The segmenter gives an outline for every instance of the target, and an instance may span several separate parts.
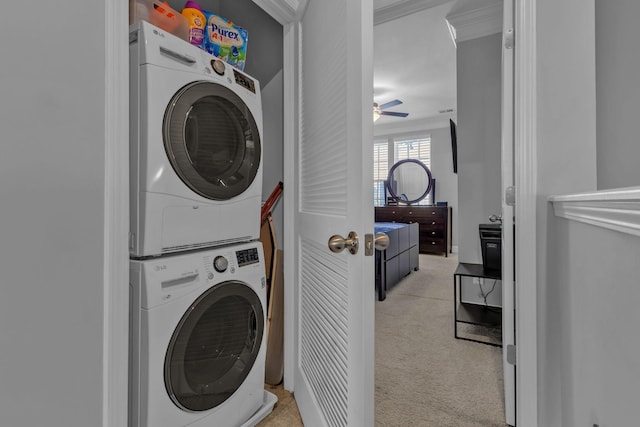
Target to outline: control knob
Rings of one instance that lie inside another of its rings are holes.
[[[218,75],[223,76],[225,73],[225,68],[226,68],[225,64],[222,60],[218,59],[211,60],[211,64],[213,69]]]
[[[213,264],[216,271],[220,273],[221,273],[227,270],[228,266],[228,260],[223,256],[216,256],[214,260]]]

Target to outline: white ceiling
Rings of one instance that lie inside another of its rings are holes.
[[[410,125],[418,121],[429,123],[448,123],[448,118],[454,117],[455,112],[439,112],[456,108],[456,49],[449,32],[445,18],[452,7],[452,2],[440,0],[374,0],[376,22],[382,22],[375,25],[374,30],[374,102],[382,104],[398,98],[404,103],[387,110],[410,113],[406,118],[383,116],[376,122],[376,127],[387,126]]]

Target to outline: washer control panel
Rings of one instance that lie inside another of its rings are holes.
[[[259,262],[259,257],[257,248],[252,248],[246,249],[244,250],[236,251],[236,256],[238,264],[238,267],[245,267],[243,266],[254,264]]]
[[[140,285],[140,307],[147,309],[169,303],[191,293],[201,293],[205,289],[227,280],[239,280],[256,285],[256,289],[265,288],[266,282],[262,248],[260,243],[251,242],[239,246],[219,248],[198,253],[179,254],[150,260],[132,260],[130,264],[130,273],[135,287]]]

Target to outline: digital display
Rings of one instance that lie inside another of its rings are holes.
[[[238,266],[241,267],[259,262],[259,257],[257,248],[253,248],[235,252],[238,262]]]
[[[253,80],[247,76],[241,73],[234,69],[234,75],[236,83],[242,86],[248,90],[254,93],[256,93],[255,84]]]

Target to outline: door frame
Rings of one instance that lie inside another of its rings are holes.
[[[128,35],[129,9],[125,1],[106,1],[104,6],[105,26],[104,54],[106,71],[104,86],[105,107],[104,111],[105,133],[104,137],[105,145],[104,221],[103,282],[102,418],[102,427],[127,425],[128,415],[129,301],[129,256],[128,245],[129,223],[129,45]]]
[[[502,15],[502,33],[501,48],[502,70],[501,147],[501,186],[503,194],[501,195],[502,235],[502,343],[503,376],[505,413],[506,420],[509,425],[514,425],[516,421],[516,369],[509,357],[510,348],[515,345],[515,291],[514,268],[515,262],[514,229],[514,218],[515,212],[506,197],[506,189],[515,185],[513,180],[514,170],[514,143],[513,139],[514,111],[514,55],[513,46],[509,46],[509,32],[513,33],[515,25],[513,21],[515,0],[503,0]]]
[[[126,424],[127,417],[128,363],[128,286],[123,285],[128,282],[128,113],[129,109],[128,88],[128,6],[123,2],[105,2],[105,61],[107,68],[105,87],[105,198],[104,211],[105,223],[103,293],[104,310],[103,319],[103,427]],[[516,300],[518,340],[516,353],[518,369],[517,422],[520,427],[537,426],[538,415],[537,296],[537,259],[536,194],[537,190],[536,41],[536,0],[522,0],[516,3],[515,24],[517,30],[515,60],[515,116],[516,216],[519,222],[516,233],[516,277],[518,289]],[[302,11],[291,9],[291,2],[286,0],[254,0],[257,4],[268,3],[279,5],[280,15],[271,15],[283,25],[284,72],[284,182],[296,182],[292,163],[295,158],[298,129],[298,101],[297,61],[299,33],[296,22]],[[288,320],[285,324],[285,388],[292,391],[295,347],[294,322]],[[285,288],[285,318],[295,320],[293,304],[295,271],[292,263],[284,261]],[[285,184],[284,191],[284,220],[295,230],[296,224],[292,222],[297,199],[294,190]],[[284,231],[284,248],[292,248],[295,233]],[[301,10],[307,4],[303,0]]]
[[[283,100],[284,104],[283,111],[284,120],[283,127],[283,182],[288,183],[297,183],[296,169],[293,165],[298,156],[298,148],[296,142],[300,139],[299,128],[299,89],[298,74],[300,66],[299,61],[300,56],[297,52],[301,45],[300,39],[301,29],[298,23],[294,22],[285,25],[283,29],[283,87],[284,93]],[[284,322],[284,388],[294,392],[295,367],[297,363],[296,349],[298,345],[295,325],[299,323],[296,308],[297,294],[295,285],[297,276],[295,269],[294,254],[283,259],[284,296],[284,318],[288,320]],[[299,202],[294,186],[285,184],[283,188],[283,209],[284,223],[289,225],[288,229],[283,229],[283,249],[296,248],[295,235],[298,226],[295,213]]]
[[[517,425],[522,427],[537,426],[538,414],[537,305],[537,260],[536,194],[537,190],[536,73],[536,0],[522,0],[516,3],[514,23],[517,33],[515,40],[514,128],[515,132],[514,148],[515,154],[516,216],[518,223],[516,230],[516,281],[518,289],[516,296],[516,327],[518,339],[516,350],[518,372],[516,380],[517,384],[516,407]],[[284,27],[284,132],[284,182],[296,182],[293,164],[296,152],[298,91],[297,70],[298,29],[294,23],[299,15],[290,14],[287,22],[280,21]],[[287,390],[293,391],[293,367],[296,362],[295,358],[296,338],[293,326],[295,322],[295,286],[285,286],[285,318],[294,320],[285,323],[285,362],[284,385]],[[291,225],[290,231],[296,231],[293,213],[298,200],[292,187],[285,185],[284,209],[285,223]],[[295,283],[294,265],[285,262],[284,271],[285,283]],[[294,248],[294,233],[284,230],[284,247]]]
[[[520,0],[515,3],[515,14],[514,18],[515,32],[514,73],[514,157],[516,197],[515,214],[517,222],[515,239],[516,301],[516,422],[518,427],[536,427],[538,423],[538,387],[537,272],[537,122],[536,21],[537,0]]]

